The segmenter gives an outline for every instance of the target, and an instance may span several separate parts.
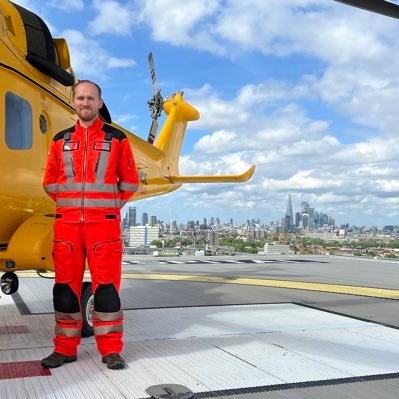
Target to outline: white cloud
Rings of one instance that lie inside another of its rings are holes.
[[[200,89],[196,94],[195,104],[199,103],[206,120],[201,126],[212,130],[197,141],[193,153],[182,158],[181,173],[188,174],[243,173],[252,163],[258,167],[252,180],[241,185],[222,185],[188,186],[175,195],[183,202],[194,196],[196,203],[209,203],[227,209],[246,209],[250,213],[255,202],[258,212],[262,209],[269,214],[274,210],[282,215],[285,211],[281,198],[291,193],[295,202],[307,201],[320,210],[327,211],[341,217],[356,220],[356,215],[368,213],[370,224],[374,221],[373,216],[381,213],[387,199],[394,200],[399,194],[399,185],[397,152],[399,137],[385,137],[359,138],[357,142],[345,144],[329,131],[331,125],[328,121],[311,119],[300,105],[301,98],[309,98],[309,93],[314,93],[314,86],[320,83],[314,79],[298,93],[298,85],[274,84],[275,90],[267,90],[269,96],[275,99],[269,102],[273,105],[273,111],[267,115],[269,101],[262,94],[262,87],[243,87],[234,98],[223,100],[208,86]],[[399,214],[399,201],[390,201],[389,213]],[[260,113],[257,105],[260,97],[265,100],[264,110]],[[341,214],[338,209],[344,209]],[[227,124],[230,128],[223,128]]]
[[[46,2],[46,5],[64,10],[65,11],[69,11],[73,12],[77,10],[83,10],[84,6],[84,1],[82,0],[67,0],[69,1],[61,0],[50,0]]]
[[[105,0],[107,1],[94,0],[93,6],[98,13],[94,20],[89,23],[89,29],[93,35],[105,34],[128,35],[131,31],[132,26],[135,22],[135,15],[134,11],[129,4],[123,5],[114,0]]]
[[[237,137],[236,133],[223,130],[220,130],[215,132],[209,136],[204,136],[196,143],[195,148],[196,150],[201,151],[205,153],[220,153],[221,149],[226,146],[226,143],[229,143],[229,152],[235,144]],[[237,150],[239,147],[237,145]]]
[[[110,69],[124,67],[131,67],[135,65],[135,61],[133,59],[123,58],[116,58],[110,55],[105,48],[101,46],[100,42],[86,37],[82,32],[74,30],[67,30],[62,33],[62,36],[65,37],[68,43],[72,65],[79,78],[88,77],[94,77],[102,79],[107,77],[103,75]]]
[[[397,125],[396,105],[399,101],[399,81],[397,73],[399,62],[399,44],[396,38],[397,21],[379,16],[332,1],[316,0],[271,0],[267,2],[256,0],[242,2],[237,0],[196,2],[195,8],[189,0],[184,6],[168,0],[161,0],[150,3],[140,1],[136,3],[140,9],[141,22],[149,26],[156,40],[202,49],[206,51],[234,55],[255,51],[285,57],[292,54],[307,54],[326,63],[325,69],[321,71],[321,81],[317,78],[314,85],[297,83],[297,95],[306,95],[300,90],[307,90],[307,95],[320,95],[322,99],[350,117],[356,122],[381,129],[387,133]],[[278,102],[284,94],[284,88],[279,81],[260,85],[246,85],[236,103],[245,103],[246,99],[258,96],[260,103]],[[198,126],[202,129],[207,121],[214,121],[215,128],[223,120],[225,128],[232,126],[224,115],[230,114],[231,108],[236,104],[222,103],[211,98],[213,107],[209,110],[206,104],[198,104],[205,117]],[[248,120],[248,114],[237,109],[237,120]],[[197,39],[202,36],[207,38],[203,43]],[[170,28],[173,24],[173,35]]]
[[[141,7],[140,16],[140,22],[150,27],[154,40],[159,41],[164,41],[174,45],[182,45],[222,54],[225,50],[214,38],[212,32],[214,28],[212,19],[216,18],[218,12],[221,6],[220,0],[187,0],[183,2],[177,2],[169,0],[155,0],[151,2],[140,0],[136,2],[136,7]]]

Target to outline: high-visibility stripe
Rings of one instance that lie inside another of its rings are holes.
[[[71,313],[67,313],[55,311],[55,317],[56,321],[55,334],[58,335],[62,335],[68,337],[80,337],[81,333],[82,319],[82,312]]]
[[[113,193],[117,191],[116,186],[116,184],[107,184],[102,182],[100,183],[86,183],[85,186],[85,192],[96,192],[109,193]],[[82,189],[82,184],[80,183],[69,182],[65,184],[59,184],[58,187],[58,192],[76,192],[74,191],[80,192]]]
[[[43,186],[44,190],[48,193],[54,192],[58,192],[58,184],[56,183],[54,184],[48,184]]]
[[[123,325],[121,324],[116,324],[116,325],[94,326],[94,333],[96,336],[99,335],[103,335],[114,332],[123,332]]]
[[[62,154],[63,154],[64,162],[65,173],[68,180],[73,179],[75,174],[74,172],[74,168],[73,161],[74,163],[73,156],[73,155],[71,151],[63,151]]]
[[[81,330],[80,326],[77,326],[77,328],[64,328],[57,326],[55,328],[55,334],[58,335],[62,335],[68,337],[80,337],[81,335]]]
[[[108,151],[101,151],[99,155],[97,168],[96,177],[96,181],[99,182],[104,182],[104,180],[108,163],[109,159],[110,152]]]
[[[138,188],[138,186],[137,184],[133,184],[124,182],[119,182],[119,189],[122,191],[132,191],[136,192]]]
[[[43,186],[46,192],[58,192],[62,193],[69,192],[80,192],[82,188],[82,184],[80,183],[68,182],[64,184],[58,184],[56,183]],[[85,192],[92,192],[113,193],[118,191],[115,184],[109,184],[101,182],[102,183],[85,183]],[[122,190],[137,191],[138,186],[137,184],[119,183],[119,189]]]
[[[57,321],[60,320],[81,320],[82,318],[82,314],[81,312],[71,313],[65,313],[57,311],[55,311],[55,318]]]
[[[93,311],[92,317],[94,318],[92,319],[96,319],[99,321],[113,321],[122,320],[123,316],[123,312],[124,311],[120,310],[116,312],[103,312]]]
[[[107,208],[120,207],[123,205],[123,201],[116,199],[90,199],[84,198],[84,207],[101,208]],[[81,207],[82,203],[80,198],[73,199],[61,198],[62,199],[57,199],[56,203],[57,207]]]

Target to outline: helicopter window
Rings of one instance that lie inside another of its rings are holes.
[[[47,123],[46,117],[42,114],[41,114],[39,118],[40,131],[44,134],[46,133],[48,128]]]
[[[5,102],[6,115],[5,122],[5,135],[7,146],[11,149],[28,149],[32,148],[32,110],[29,102],[13,93],[7,91]]]

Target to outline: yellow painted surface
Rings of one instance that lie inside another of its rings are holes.
[[[122,279],[153,280],[201,282],[211,283],[244,285],[304,290],[331,293],[354,295],[390,299],[399,299],[399,290],[368,287],[343,285],[320,283],[280,280],[245,278],[241,277],[233,278],[218,276],[194,275],[168,274],[136,274],[124,273]],[[22,278],[25,277],[38,277],[37,273],[27,272],[22,272],[17,275]],[[90,273],[86,272],[84,277],[90,277]],[[47,276],[54,276],[54,273],[48,273]]]

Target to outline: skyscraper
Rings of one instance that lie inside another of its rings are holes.
[[[129,227],[132,226],[136,226],[136,207],[129,207],[128,222]]]
[[[151,216],[150,219],[150,226],[154,227],[155,226],[157,225],[157,216]]]
[[[148,223],[148,213],[144,212],[142,215],[142,226],[146,226]]]
[[[285,225],[284,227],[286,232],[289,232],[293,230],[294,222],[293,212],[292,207],[291,195],[289,195],[288,198],[287,208],[285,218]]]

